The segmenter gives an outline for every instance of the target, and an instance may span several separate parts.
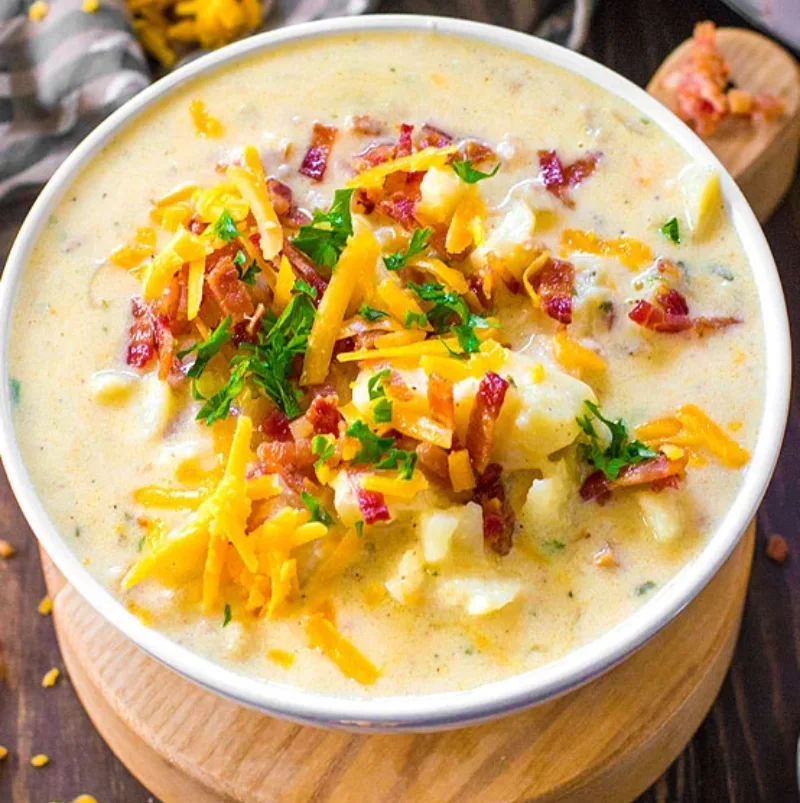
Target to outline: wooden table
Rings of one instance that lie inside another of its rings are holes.
[[[782,458],[759,515],[759,539],[741,637],[730,673],[716,704],[685,752],[640,802],[673,801],[751,803],[785,803],[799,799],[795,761],[800,715],[800,555],[794,534],[800,503],[794,495],[800,485],[800,411],[794,401]],[[17,547],[16,557],[0,564],[0,742],[13,752],[0,766],[0,801],[14,803],[66,801],[83,792],[94,794],[101,803],[144,803],[153,799],[114,757],[94,730],[65,677],[54,689],[42,690],[40,680],[48,669],[61,663],[50,620],[37,615],[36,608],[44,590],[35,542],[0,472],[0,536]],[[716,0],[600,0],[585,53],[644,86],[657,66],[691,31],[695,21],[710,18],[722,25],[744,25],[743,21]],[[781,272],[793,328],[800,324],[800,180],[796,180],[789,196],[765,228]],[[510,25],[513,5],[517,19],[525,19],[524,3],[470,0],[393,0],[382,4],[381,11],[443,12]],[[765,534],[782,533],[796,551],[782,568],[763,557]],[[38,771],[17,758],[38,752],[49,754],[52,764]],[[2,210],[3,218],[24,216],[24,209]],[[0,242],[0,253],[7,253],[8,243]]]

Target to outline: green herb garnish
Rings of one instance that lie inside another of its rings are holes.
[[[384,317],[388,317],[388,313],[368,306],[367,304],[361,304],[357,312],[357,314],[369,321],[372,322]]]
[[[408,309],[405,314],[403,323],[406,329],[413,329],[415,325],[420,329],[425,329],[429,324],[428,319],[425,313],[416,313]]]
[[[383,457],[394,445],[395,441],[394,437],[380,437],[373,432],[364,421],[359,419],[353,422],[348,429],[346,434],[359,440],[361,447],[359,451],[352,460],[353,464],[378,464]]]
[[[409,451],[393,448],[391,448],[383,459],[377,463],[376,468],[381,469],[397,469],[400,479],[407,480],[411,479],[417,462],[418,456],[415,451]]]
[[[432,233],[432,229],[427,228],[423,229],[414,229],[405,252],[397,251],[384,258],[384,263],[387,269],[391,271],[396,271],[407,265],[410,260],[426,251],[428,247],[428,241]]]
[[[241,235],[228,209],[224,209],[212,227],[212,232],[223,241],[230,242]]]
[[[364,523],[363,519],[359,521],[355,522],[355,530],[358,537],[361,538],[363,535]]]
[[[216,421],[226,418],[230,410],[233,401],[245,388],[248,369],[248,363],[240,362],[234,368],[226,385],[206,400],[197,414],[196,420],[202,420],[209,426]],[[197,392],[193,383],[193,397],[197,399],[201,398]]]
[[[637,586],[634,590],[634,594],[637,596],[643,596],[655,588],[657,584],[653,580],[648,580]]]
[[[354,189],[340,189],[335,192],[333,201],[327,213],[315,210],[310,224],[301,225],[297,235],[292,241],[293,245],[312,259],[316,264],[334,268],[349,237],[353,232],[350,204]]]
[[[546,541],[542,543],[543,548],[551,552],[559,552],[564,550],[566,546],[565,543],[556,539],[551,539]]]
[[[612,420],[603,417],[597,405],[587,400],[585,405],[593,416],[607,427],[611,436],[611,442],[604,446],[589,414],[576,418],[577,423],[590,440],[590,444],[584,444],[586,460],[596,468],[602,471],[609,480],[616,480],[622,467],[656,457],[657,453],[638,440],[630,440],[625,423],[622,419]]]
[[[482,180],[495,176],[499,170],[500,166],[499,161],[491,172],[485,173],[473,168],[470,160],[453,161],[450,166],[462,180],[469,184],[474,184]]]
[[[661,233],[673,242],[673,243],[680,244],[681,240],[680,241],[679,223],[677,217],[673,217],[660,228]]]
[[[245,265],[247,261],[246,255],[243,250],[238,250],[232,261],[236,266],[241,267]]]
[[[386,397],[379,399],[373,408],[373,418],[376,424],[390,423],[392,421],[393,411],[393,402]]]
[[[369,399],[374,400],[385,396],[385,391],[383,387],[383,380],[391,376],[391,369],[387,368],[382,370],[370,377],[367,384]]]
[[[137,553],[141,553],[143,549],[146,542],[146,536],[143,536],[138,540],[137,545]]]
[[[205,341],[195,343],[190,347],[177,353],[178,359],[182,359],[191,353],[196,351],[196,358],[194,363],[188,371],[187,376],[193,379],[200,378],[208,363],[232,337],[230,329],[232,321],[231,316],[227,316],[209,336]]]
[[[226,604],[224,607],[224,612],[222,626],[224,628],[231,622],[232,618],[232,612],[230,604]]]
[[[471,354],[479,351],[480,341],[475,331],[476,328],[487,328],[494,325],[485,318],[471,312],[463,297],[453,291],[447,291],[443,285],[436,283],[426,283],[421,285],[408,281],[407,285],[420,299],[434,304],[426,313],[427,321],[439,335],[449,330],[455,334],[464,353]]]
[[[11,402],[12,406],[15,408],[19,406],[21,398],[21,381],[15,378],[10,378],[9,383]]]
[[[251,286],[255,284],[256,278],[260,272],[260,269],[256,261],[253,261],[247,269],[242,272],[237,266],[237,271],[239,274],[239,278],[243,283]]]
[[[318,456],[318,460],[315,461],[314,465],[315,469],[321,468],[325,461],[335,455],[335,445],[333,441],[329,436],[323,435],[315,435],[312,439],[311,443],[312,453]]]
[[[306,491],[301,491],[301,500],[311,514],[311,521],[319,522],[327,526],[331,526],[334,522],[332,516],[324,509],[316,498]]]

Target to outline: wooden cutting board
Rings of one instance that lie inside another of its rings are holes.
[[[54,602],[54,622],[66,668],[73,685],[97,729],[129,770],[164,803],[349,803],[362,799],[371,803],[416,803],[463,800],[497,803],[627,803],[647,788],[674,760],[700,724],[713,703],[729,665],[738,634],[753,551],[755,529],[752,525],[727,563],[695,601],[647,645],[615,669],[576,692],[518,715],[477,727],[424,735],[357,735],[298,726],[246,709],[200,688],[148,657],[91,609],[42,554],[47,585]]]

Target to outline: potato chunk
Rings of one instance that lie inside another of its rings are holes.
[[[521,591],[521,584],[514,580],[493,580],[465,577],[449,579],[441,583],[438,590],[438,597],[442,603],[450,607],[462,607],[469,616],[483,616],[501,609],[513,601]]]
[[[722,200],[719,177],[716,171],[707,165],[692,164],[684,168],[678,176],[683,197],[686,217],[694,240],[701,241],[709,237],[718,224],[722,209]]]
[[[644,491],[638,494],[638,502],[641,509],[645,524],[655,540],[662,543],[672,542],[681,536],[683,529],[683,519],[681,509],[678,505],[674,493],[667,492],[657,493],[650,491]]]

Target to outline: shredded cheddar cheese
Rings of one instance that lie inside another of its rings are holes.
[[[195,99],[190,102],[189,109],[192,121],[196,131],[200,136],[210,138],[217,138],[221,137],[224,131],[222,124],[218,119],[210,115],[204,102],[198,99]]]
[[[310,645],[321,650],[329,659],[335,663],[342,673],[363,685],[372,685],[380,675],[379,670],[348,640],[342,635],[331,621],[320,614],[313,614],[307,618],[305,626]]]
[[[267,657],[272,661],[285,669],[289,668],[294,663],[295,657],[290,653],[281,649],[271,649],[267,651]]]
[[[574,251],[597,255],[614,257],[627,267],[633,270],[637,270],[652,263],[654,259],[653,250],[643,242],[627,237],[620,237],[611,239],[601,237],[594,232],[574,229],[565,229],[561,235],[561,243],[562,255],[567,256]]]
[[[59,677],[60,673],[57,668],[51,668],[44,676],[41,682],[41,686],[45,688],[53,687],[56,683]]]
[[[35,754],[30,760],[30,764],[35,768],[42,768],[46,766],[49,762],[49,757],[45,754]]]
[[[52,600],[49,596],[45,596],[39,603],[37,609],[38,613],[43,616],[47,616],[52,612],[53,608],[53,604]]]
[[[420,492],[426,490],[429,486],[428,482],[420,472],[415,472],[411,479],[402,479],[395,472],[383,473],[376,472],[364,476],[360,485],[366,490],[379,492],[387,496],[405,500],[413,499]]]
[[[472,467],[469,453],[464,449],[452,451],[448,456],[448,466],[451,483],[454,491],[459,492],[471,490],[475,487],[476,481]]]
[[[605,372],[606,366],[605,362],[598,354],[582,345],[567,335],[566,331],[562,329],[552,339],[554,356],[561,365],[568,370],[580,373],[585,372],[597,374]]]
[[[28,8],[28,17],[33,22],[40,22],[45,19],[49,12],[49,4],[43,0],[37,0]]]
[[[457,206],[447,232],[445,246],[449,253],[460,253],[483,238],[481,222],[486,214],[486,207],[479,195],[477,185],[472,185],[465,194]]]
[[[364,171],[348,181],[347,186],[354,188],[376,189],[381,187],[386,177],[396,172],[403,172],[407,173],[427,170],[433,167],[444,167],[449,156],[457,151],[457,146],[452,145],[440,148],[430,147],[416,153],[385,162]]]

